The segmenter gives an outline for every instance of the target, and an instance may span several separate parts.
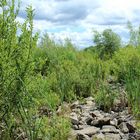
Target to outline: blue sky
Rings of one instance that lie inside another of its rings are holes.
[[[127,41],[129,36],[126,23],[129,21],[133,23],[134,25],[138,26],[140,22],[140,0],[22,0],[20,13],[18,17],[18,20],[22,22],[26,16],[25,11],[25,7],[31,4],[35,10],[35,14],[36,14],[34,21],[34,25],[35,31],[40,31],[41,33],[42,34],[46,32],[51,36],[55,37],[56,40],[63,40],[66,38],[70,38],[75,45],[81,48],[84,48],[89,46],[93,44],[92,41],[93,35],[92,30],[93,28],[101,32],[102,31],[107,28],[110,28],[121,36],[123,41]]]

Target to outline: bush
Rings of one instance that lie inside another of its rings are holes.
[[[102,34],[101,34],[96,31],[94,31],[94,38],[93,40],[96,45],[96,47],[95,45],[97,51],[96,52],[100,55],[98,56],[102,59],[108,59],[112,58],[112,57],[117,50],[118,50],[121,45],[121,38],[115,33],[110,29],[105,29]]]
[[[117,93],[111,89],[111,88],[108,84],[102,83],[100,83],[100,85],[99,89],[97,93],[97,95],[95,95],[95,99],[97,104],[99,108],[107,112],[112,110],[110,109],[113,109],[114,103],[115,98],[117,98]]]
[[[43,118],[42,125],[41,133],[42,135],[40,137],[46,140],[55,140],[59,139],[62,140],[66,140],[68,138],[71,127],[70,121],[68,119],[60,117],[55,116],[51,118]]]
[[[34,135],[32,131],[32,122],[30,117],[30,113],[28,111],[28,107],[26,107],[30,104],[31,100],[30,101],[31,96],[29,95],[28,90],[26,87],[27,78],[33,71],[33,65],[32,56],[31,58],[33,48],[36,46],[37,39],[37,35],[36,33],[33,37],[33,16],[34,16],[33,12],[32,7],[29,6],[26,11],[27,13],[27,17],[24,23],[23,24],[19,24],[16,20],[16,18],[18,14],[19,6],[16,9],[16,5],[14,0],[10,1],[6,0],[2,1],[0,1],[0,7],[2,11],[0,15],[0,51],[0,103],[1,110],[0,111],[0,120],[3,125],[4,125],[4,129],[2,135],[1,134],[2,139],[15,139],[15,131],[20,127],[26,134],[30,139],[33,139]],[[20,35],[16,35],[18,30],[22,30],[21,31]]]
[[[139,114],[140,101],[139,98],[140,94],[139,93],[139,84],[140,84],[138,79],[140,78],[140,53],[138,48],[136,48],[129,46],[130,47],[123,48],[118,52],[116,54],[114,58],[114,61],[116,65],[116,73],[118,77],[118,81],[125,84],[127,92],[128,97],[129,107],[132,108],[132,112],[135,114]]]

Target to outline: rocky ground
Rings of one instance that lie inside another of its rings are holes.
[[[71,118],[72,128],[71,133],[69,139],[67,140],[140,140],[140,133],[136,128],[136,124],[137,122],[134,117],[130,114],[129,113],[127,107],[124,109],[120,111],[119,110],[115,111],[111,111],[108,113],[105,112],[101,110],[99,110],[93,98],[91,97],[87,98],[86,98],[84,103],[80,103],[79,101],[74,102],[70,107],[71,107],[70,120]]]

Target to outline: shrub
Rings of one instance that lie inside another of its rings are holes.
[[[94,38],[93,40],[96,45],[96,50],[97,50],[96,52],[100,55],[98,56],[102,59],[107,59],[112,58],[113,54],[118,50],[121,45],[121,40],[119,36],[110,29],[105,29],[107,30],[104,30],[102,34],[101,34],[96,31],[94,31]]]
[[[140,55],[139,50],[140,49],[129,46],[130,47],[123,48],[118,52],[116,54],[114,58],[114,62],[117,64],[116,67],[116,73],[118,77],[118,81],[124,83],[126,87],[128,99],[130,109],[131,107],[134,114],[139,114],[140,101],[139,98],[139,83],[140,85],[138,78],[139,80],[140,74]]]
[[[0,51],[0,95],[1,98],[0,101],[0,108],[1,106],[0,115],[0,119],[2,123],[3,121],[4,129],[2,135],[1,134],[2,139],[15,139],[15,131],[20,127],[26,134],[30,139],[33,139],[34,135],[32,131],[32,122],[30,117],[30,113],[28,112],[28,108],[26,108],[30,102],[30,97],[28,91],[26,87],[26,80],[28,76],[32,73],[33,65],[31,56],[32,52],[32,50],[36,45],[37,38],[37,34],[36,33],[33,37],[33,16],[34,16],[33,12],[32,7],[29,6],[26,11],[27,13],[27,17],[24,23],[23,24],[19,24],[16,20],[16,18],[18,14],[19,8],[19,4],[17,8],[14,0],[10,1],[6,0],[1,0],[0,3],[0,7],[2,11],[0,15]],[[20,28],[21,32],[19,36],[18,37],[17,32]]]
[[[98,91],[96,95],[95,94],[95,98],[96,102],[100,109],[101,109],[108,112],[109,111],[113,108],[114,104],[114,101],[117,96],[117,93],[111,89],[111,88],[108,84],[102,83],[100,83],[100,86]]]
[[[55,140],[59,139],[62,140],[66,140],[68,138],[70,130],[71,125],[69,120],[65,118],[55,116],[51,118],[43,118],[42,124],[42,128],[40,132],[42,132],[39,134],[42,134],[41,137],[42,138],[46,140]]]

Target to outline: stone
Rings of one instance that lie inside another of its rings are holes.
[[[87,127],[87,125],[78,125],[79,130],[83,129]]]
[[[56,112],[57,115],[61,115],[62,109],[62,108],[63,107],[59,106]]]
[[[77,136],[77,140],[90,140],[90,137],[84,134],[78,134]]]
[[[111,111],[107,113],[101,110],[97,109],[97,107],[92,97],[90,97],[85,99],[85,102],[81,103],[79,103],[79,101],[74,102],[71,106],[71,112],[73,113],[66,113],[68,114],[70,119],[71,119],[73,133],[72,136],[70,136],[68,140],[114,140],[140,140],[140,135],[137,130],[136,127],[136,121],[132,115],[130,114],[129,113],[126,107],[125,108],[124,110],[119,109],[116,113],[116,111]]]
[[[71,111],[74,112],[77,114],[81,114],[81,109],[80,108],[76,108]]]
[[[99,126],[99,120],[96,119],[91,122],[91,126]]]
[[[74,125],[78,125],[79,124],[79,120],[75,117],[70,117],[72,125],[73,124]]]
[[[121,140],[121,136],[118,134],[108,133],[102,134],[104,133],[98,133],[100,134],[96,134],[92,136],[92,140]]]
[[[73,112],[70,114],[70,119],[72,124],[74,125],[78,125],[79,124],[79,120],[77,114]]]
[[[71,127],[75,130],[79,130],[79,129],[78,125],[74,125]]]
[[[70,108],[73,109],[77,108],[78,104],[79,106],[79,101],[78,100],[76,101],[75,102],[71,104]]]
[[[81,115],[80,121],[82,121],[82,122],[87,124],[90,125],[92,120],[92,116],[89,115],[89,113],[85,112]]]
[[[120,130],[118,130],[119,134],[122,139],[128,140],[128,133],[124,133]]]
[[[85,98],[86,101],[92,101],[93,103],[94,99],[94,98],[90,96],[90,97]]]
[[[129,128],[128,130],[127,126],[125,122],[123,122],[119,125],[119,129],[124,133],[128,133],[129,132]]]
[[[93,97],[89,97],[85,99],[86,105],[89,106],[95,107],[96,103],[95,105],[94,98]]]
[[[92,127],[93,126],[102,127],[104,125],[109,125],[110,123],[110,118],[108,117],[101,118],[103,117],[95,119],[91,122]]]
[[[88,117],[89,116],[89,112],[83,112],[81,115],[81,117]]]
[[[74,130],[71,130],[68,137],[68,140],[76,140],[77,134]]]
[[[136,129],[133,125],[134,124],[132,124],[128,122],[127,121],[126,125],[129,130],[129,133],[134,133]]]
[[[120,134],[120,135],[122,139],[123,140],[129,140],[129,134]]]
[[[130,117],[130,115],[128,111],[128,109],[126,109],[121,112],[119,112],[120,117],[121,116],[124,116],[126,118]]]
[[[103,111],[103,115],[106,117],[111,117],[110,113],[104,113]]]
[[[86,101],[86,104],[89,106],[94,106],[96,104],[92,101]]]
[[[75,130],[81,130],[87,127],[87,125],[72,125],[72,128]]]
[[[104,140],[121,140],[121,138],[119,134],[106,133],[105,136]]]
[[[91,125],[92,119],[93,118],[89,117],[85,119],[85,121],[87,125]]]
[[[116,98],[114,101],[113,106],[113,108],[112,109],[117,112],[119,112],[120,111],[122,107],[121,108],[122,104],[121,100]]]
[[[112,125],[116,127],[117,127],[118,123],[118,121],[115,117],[113,120],[110,120],[110,125]]]
[[[91,139],[92,140],[104,140],[105,139],[105,135],[103,133],[100,133],[93,135]]]
[[[104,117],[101,113],[100,111],[96,110],[90,113],[90,114],[94,119],[94,117],[98,117],[103,118]]]
[[[128,115],[124,113],[126,111],[121,112],[119,113],[118,122],[119,124],[123,122],[132,122],[130,121],[134,118],[132,117],[134,116]]]
[[[82,134],[86,135],[91,136],[99,132],[100,128],[98,128],[93,126],[89,126],[81,130],[77,130],[77,134]]]
[[[137,131],[135,134],[136,139],[139,140],[140,140],[140,131]]]
[[[131,120],[127,122],[135,128],[137,127],[137,121],[135,120]]]
[[[108,117],[103,117],[105,118],[99,118],[99,122],[103,125],[109,125],[110,123],[110,119],[112,118]]]
[[[108,125],[104,125],[102,128],[101,132],[104,133],[119,133],[115,126]]]
[[[111,115],[110,113],[112,119],[116,118],[118,121],[119,116],[120,117],[118,112],[115,112],[111,111]]]
[[[128,140],[139,140],[135,138],[135,134],[133,133],[129,133],[129,137]]]
[[[94,110],[95,108],[95,106],[93,105],[83,105],[81,109],[83,112],[89,112]]]

